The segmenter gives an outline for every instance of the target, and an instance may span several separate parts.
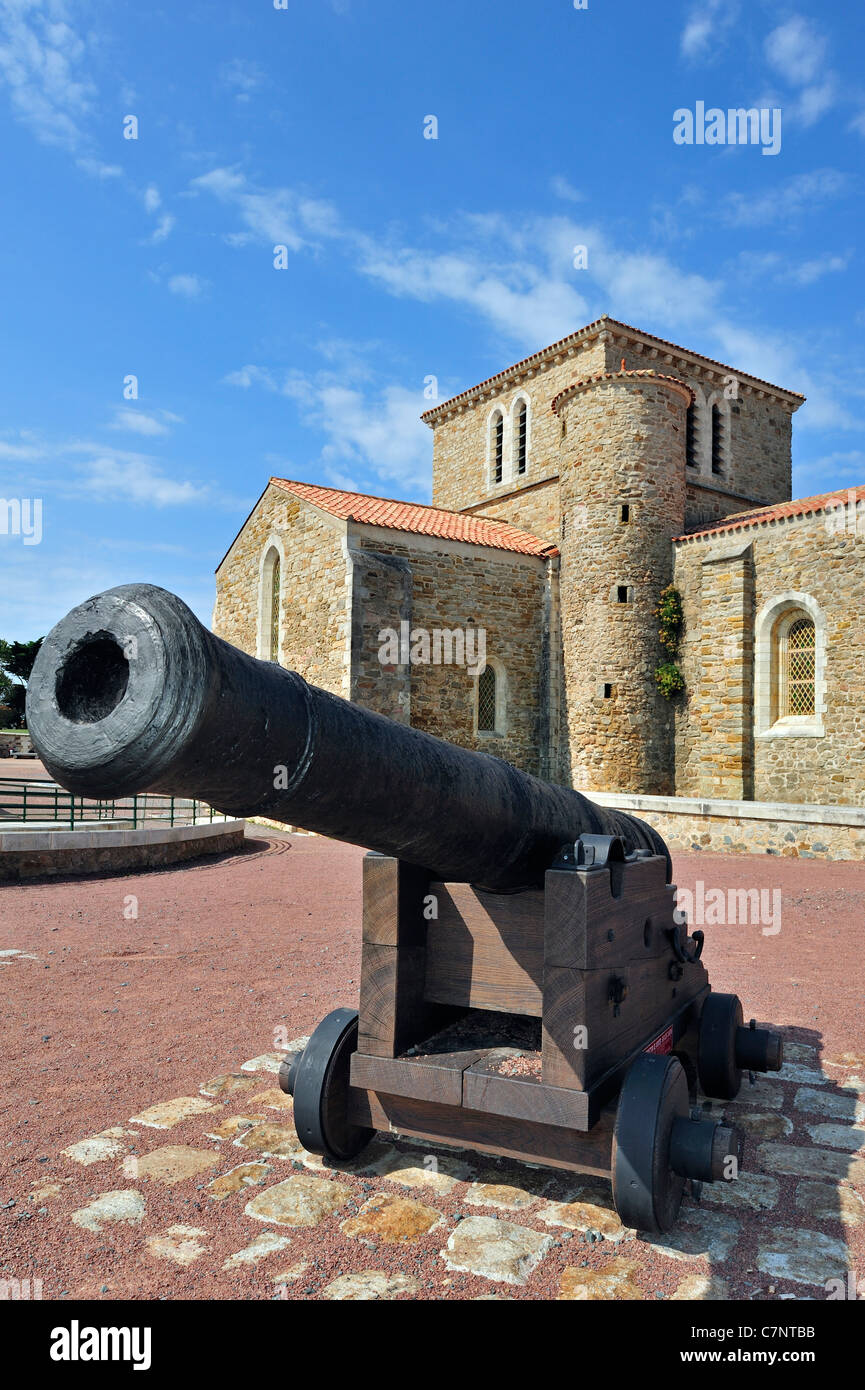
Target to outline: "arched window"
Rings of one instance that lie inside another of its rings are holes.
[[[816,638],[814,623],[808,617],[797,617],[786,625],[786,630],[781,637],[780,661],[779,716],[783,718],[808,716],[813,717],[815,713]]]
[[[268,659],[278,663],[279,657],[281,562],[277,553],[271,568],[271,584],[269,600],[270,604],[269,613],[269,650]]]
[[[821,737],[825,735],[824,718],[826,707],[826,622],[820,608],[808,593],[789,591],[770,600],[758,612],[755,622],[755,733],[758,738]]]
[[[504,437],[504,417],[501,411],[496,411],[492,418],[491,461],[491,466],[492,479],[494,483],[501,483],[503,479]]]
[[[698,446],[696,417],[697,405],[696,401],[692,401],[687,410],[686,421],[686,462],[689,467],[697,467],[698,462],[697,451]]]
[[[527,402],[522,400],[517,407],[515,434],[516,454],[516,475],[525,475],[527,465],[528,431],[528,407]]]
[[[478,732],[497,732],[497,676],[493,667],[488,662],[484,669],[479,675],[477,685],[477,726]]]
[[[712,472],[717,474],[723,472],[724,456],[724,415],[718,404],[714,403],[711,409],[711,464]]]

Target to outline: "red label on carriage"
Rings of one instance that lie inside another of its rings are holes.
[[[654,1054],[667,1054],[672,1051],[673,1043],[673,1028],[671,1024],[649,1044],[644,1048],[644,1052]]]

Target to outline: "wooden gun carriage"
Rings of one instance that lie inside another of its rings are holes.
[[[675,1221],[686,1183],[736,1179],[740,1154],[738,1134],[696,1105],[696,1091],[724,1100],[736,1095],[743,1073],[781,1068],[781,1039],[770,1030],[745,1025],[738,997],[712,992],[702,960],[703,936],[678,919],[667,848],[658,834],[638,819],[598,807],[577,792],[543,783],[486,754],[472,753],[333,696],[272,663],[257,661],[210,634],[179,599],[152,585],[128,585],[97,596],[72,611],[44,640],[28,691],[28,727],[45,764],[60,783],[78,794],[115,796],[148,790],[194,797],[230,814],[267,816],[371,848],[363,863],[363,929],[360,1008],[335,1010],[318,1025],[304,1050],[283,1062],[279,1084],[293,1096],[296,1129],[307,1150],[344,1160],[358,1153],[379,1129],[612,1179],[615,1208],[626,1225],[649,1231],[667,1231]]]

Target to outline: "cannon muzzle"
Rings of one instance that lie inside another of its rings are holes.
[[[209,632],[179,598],[156,586],[136,583],[105,591],[75,608],[47,635],[34,666],[27,696],[28,725],[35,748],[56,781],[77,795],[115,797],[148,791],[200,799],[221,812],[242,817],[264,816],[397,857],[447,881],[466,881],[494,891],[509,891],[541,883],[557,852],[583,834],[621,836],[626,854],[640,850],[669,857],[661,837],[637,818],[599,808],[577,792],[539,780],[490,755],[466,750],[307,684],[297,673],[249,656]]]

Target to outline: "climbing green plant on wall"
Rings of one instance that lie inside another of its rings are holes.
[[[677,655],[684,621],[684,615],[681,594],[673,585],[668,585],[661,593],[654,614],[659,621],[658,637],[667,658],[658,665],[655,672],[656,683],[663,696],[669,700],[685,690],[684,676],[673,658]]]

